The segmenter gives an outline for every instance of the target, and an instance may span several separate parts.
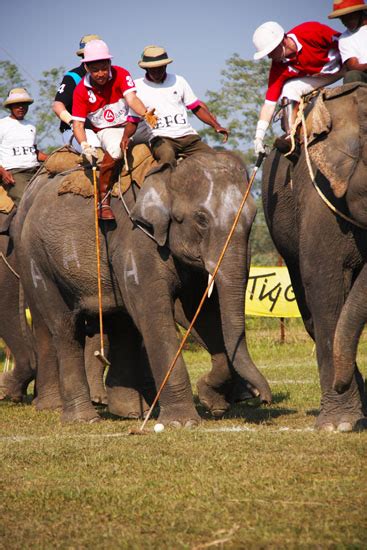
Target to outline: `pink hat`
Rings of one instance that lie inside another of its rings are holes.
[[[95,39],[97,40],[92,40],[86,43],[84,49],[84,57],[83,61],[86,63],[95,61],[111,59],[113,57],[110,53],[107,45],[104,41]]]

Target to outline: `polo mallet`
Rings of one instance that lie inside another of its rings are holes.
[[[110,366],[110,363],[104,354],[104,344],[103,337],[104,337],[103,326],[102,294],[101,275],[100,254],[99,222],[98,221],[98,200],[97,177],[96,173],[97,169],[96,163],[94,160],[92,168],[93,179],[94,197],[94,208],[95,230],[96,253],[97,265],[98,300],[99,314],[100,342],[100,350],[96,350],[93,355],[97,357],[104,366]]]
[[[219,269],[224,256],[239,220],[242,211],[249,194],[258,170],[262,163],[266,153],[259,153],[249,181],[248,186],[245,192],[233,223],[213,273],[209,278],[208,284],[193,318],[170,365],[153,402],[140,428],[136,429],[130,429],[129,433],[132,435],[144,435],[150,432],[144,431],[145,426],[148,421],[171,374],[179,356],[189,336],[203,305],[205,300],[213,287],[215,278]]]

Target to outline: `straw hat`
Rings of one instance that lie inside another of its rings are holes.
[[[358,11],[367,10],[367,7],[364,0],[334,0],[333,5],[333,10],[328,16],[329,19],[341,17],[350,13],[356,12]]]
[[[155,45],[151,45],[145,47],[140,60],[137,64],[142,68],[151,68],[163,66],[173,62],[173,59],[169,58],[165,49],[159,46]]]
[[[76,52],[76,55],[83,57],[84,53],[84,48],[86,44],[87,43],[92,40],[98,40],[102,38],[98,35],[94,34],[88,34],[86,35],[85,35],[80,39],[79,48]]]
[[[6,99],[3,104],[4,107],[8,107],[10,105],[18,103],[25,103],[32,104],[34,101],[29,94],[25,88],[15,88],[11,90],[10,91],[7,98]]]

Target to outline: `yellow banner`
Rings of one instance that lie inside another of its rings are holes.
[[[251,266],[250,271],[246,294],[246,305],[245,309],[246,315],[255,316],[278,317],[300,317],[300,314],[295,297],[287,268],[285,266],[279,267],[255,267]]]

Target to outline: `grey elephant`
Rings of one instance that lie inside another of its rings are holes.
[[[0,236],[0,250],[2,254],[0,258],[0,336],[10,349],[14,357],[15,363],[14,369],[0,374],[0,399],[7,397],[16,402],[22,402],[28,385],[33,379],[35,374],[35,363],[34,348],[30,332],[26,325],[25,316],[20,315],[19,281],[15,259],[15,255],[7,234],[3,232]],[[5,214],[0,214],[0,218],[5,218]]]
[[[125,321],[125,331],[119,331],[117,322],[109,332],[113,368],[109,370],[107,381],[108,401],[113,410],[120,400],[121,376],[133,377],[134,361],[127,352],[126,368],[118,367],[113,354],[120,349],[121,339],[125,344],[125,353],[132,341],[137,342],[135,332],[139,333],[143,339],[156,387],[161,384],[166,370],[177,350],[178,344],[174,314],[175,301],[181,298],[183,316],[190,317],[198,294],[205,288],[209,273],[213,271],[238,207],[247,182],[246,170],[238,159],[230,154],[220,153],[196,156],[183,161],[174,172],[168,167],[149,175],[135,205],[134,187],[125,194],[125,200],[133,218],[146,225],[152,233],[153,240],[133,224],[117,199],[111,202],[116,217],[117,227],[103,226],[102,265],[103,301],[106,319],[120,314]],[[57,354],[62,400],[62,421],[93,421],[99,418],[90,402],[83,361],[86,320],[95,317],[98,311],[96,269],[92,201],[72,194],[57,195],[61,176],[50,179],[45,175],[37,178],[27,190],[20,205],[15,233],[23,279],[32,308],[37,309],[44,321]],[[218,273],[214,292],[200,317],[196,330],[211,352],[222,360],[214,361],[212,372],[203,381],[201,393],[208,406],[216,409],[216,395],[222,403],[223,387],[231,378],[233,369],[259,391],[261,400],[271,401],[270,387],[250,358],[245,341],[244,312],[244,290],[248,272],[248,238],[255,211],[251,198],[246,205],[229,250]],[[193,402],[189,377],[183,360],[180,356],[175,368],[161,396],[159,420],[163,423],[190,426],[200,421]],[[56,367],[50,364],[46,353],[39,367],[40,374]],[[189,291],[194,280],[194,290]]]
[[[303,146],[299,161],[294,165],[276,150],[272,151],[264,164],[262,196],[266,220],[275,245],[287,264],[297,300],[306,329],[315,341],[321,389],[321,403],[316,425],[319,429],[347,431],[365,426],[366,401],[363,380],[355,362],[356,344],[366,317],[365,285],[367,249],[367,139],[367,86],[352,85],[325,92],[313,109],[321,108],[314,120],[320,127],[310,138],[308,150]],[[342,376],[342,363],[349,363],[349,374]],[[339,212],[333,211],[320,196],[320,192]],[[336,365],[338,369],[335,384],[334,379]]]

